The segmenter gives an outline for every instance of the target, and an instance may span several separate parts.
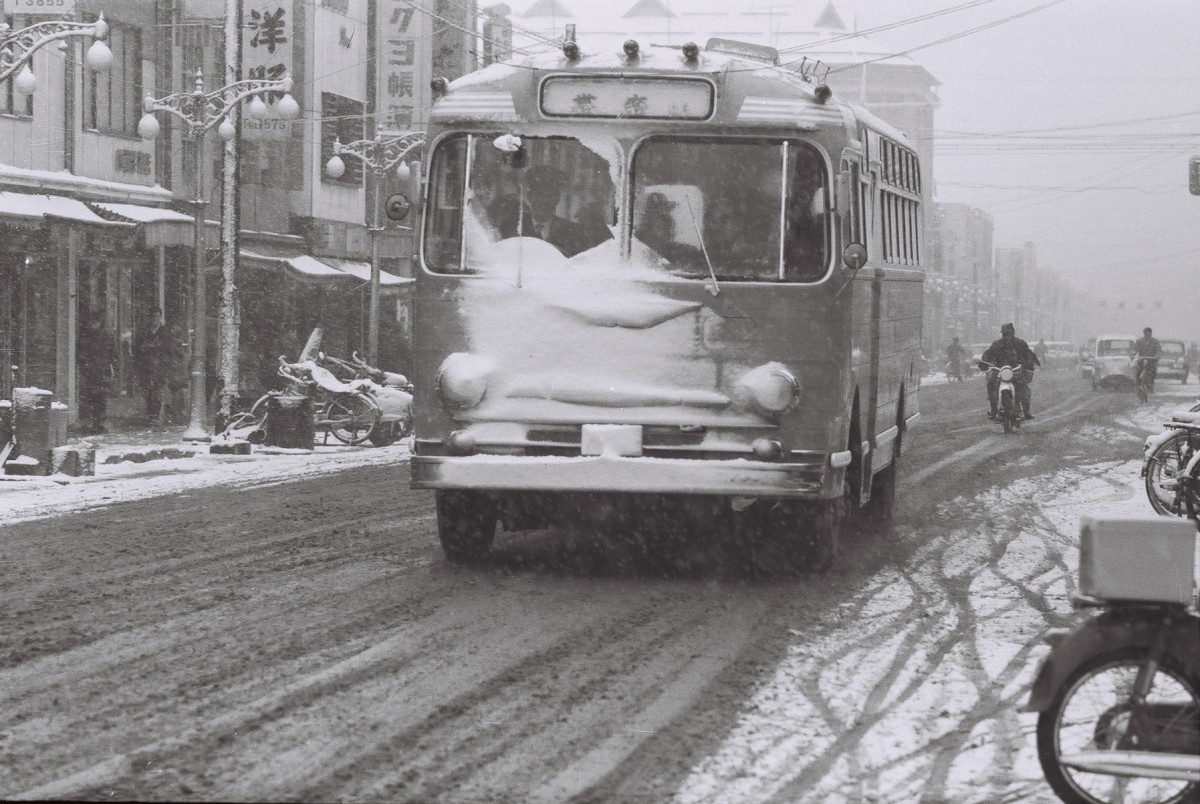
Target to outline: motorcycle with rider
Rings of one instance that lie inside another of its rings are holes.
[[[1021,414],[1026,420],[1035,418],[1030,410],[1031,394],[1031,383],[1035,369],[1041,362],[1025,340],[1016,337],[1013,323],[1007,323],[1001,326],[1001,338],[993,342],[977,362],[980,370],[987,375],[986,389],[989,406],[988,417],[993,420],[997,420],[1001,379],[1000,368],[1009,367],[1014,368],[1012,380]]]

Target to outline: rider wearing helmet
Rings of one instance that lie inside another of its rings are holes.
[[[1000,379],[997,372],[987,372],[990,366],[1004,366],[1018,367],[1022,369],[1014,372],[1014,383],[1018,399],[1025,418],[1030,419],[1034,418],[1030,411],[1031,392],[1030,385],[1035,367],[1040,365],[1040,360],[1025,341],[1015,336],[1015,327],[1011,322],[1001,326],[1001,338],[993,342],[981,357],[978,363],[980,370],[987,373],[987,394],[990,410],[988,414],[989,418],[995,419],[997,414]]]

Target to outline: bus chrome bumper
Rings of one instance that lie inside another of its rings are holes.
[[[411,487],[418,489],[455,489],[709,494],[716,495],[824,498],[839,495],[845,468],[832,468],[827,457],[819,463],[770,463],[743,459],[705,460],[607,456],[563,457],[542,457],[478,455],[465,457],[415,456],[411,458]]]

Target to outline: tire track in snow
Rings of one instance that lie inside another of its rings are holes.
[[[1135,462],[1123,461],[1072,471],[1050,471],[1001,491],[986,492],[967,502],[978,512],[1008,512],[999,531],[980,526],[978,533],[943,529],[918,549],[902,574],[915,591],[904,612],[917,607],[960,621],[950,629],[966,632],[968,639],[939,635],[935,626],[906,631],[898,650],[881,658],[876,667],[857,670],[871,678],[860,713],[852,719],[822,698],[820,680],[824,668],[842,668],[846,659],[881,649],[878,626],[858,628],[849,643],[831,616],[822,629],[826,637],[797,648],[743,715],[725,749],[697,766],[677,792],[678,801],[993,801],[999,798],[1053,801],[1030,749],[1031,729],[1018,713],[1045,628],[1071,620],[1064,597],[1072,584],[1074,531],[1081,511],[1125,510],[1139,503]],[[906,711],[936,720],[937,686],[957,676],[963,688],[942,698],[958,704],[949,729],[908,729],[912,749],[877,756]],[[886,585],[875,579],[841,611],[861,616]],[[985,588],[976,580],[986,572],[990,578]],[[984,447],[958,461],[977,459]],[[1126,496],[1114,503],[1113,488]],[[1019,764],[1026,776],[1012,774]],[[963,555],[973,545],[978,555]],[[842,683],[855,688],[853,676]]]

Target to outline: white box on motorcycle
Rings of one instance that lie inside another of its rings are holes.
[[[1079,590],[1082,594],[1105,600],[1147,601],[1186,604],[1192,599],[1196,576],[1196,525],[1191,519],[1157,518],[1112,518],[1096,519],[1084,517],[1081,521],[1079,576]]]

